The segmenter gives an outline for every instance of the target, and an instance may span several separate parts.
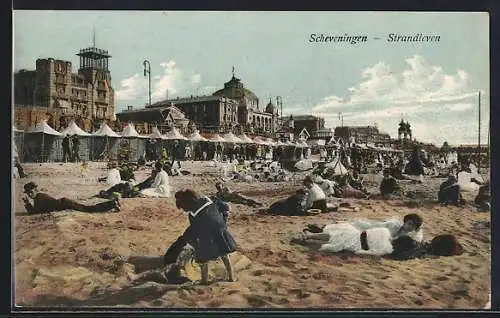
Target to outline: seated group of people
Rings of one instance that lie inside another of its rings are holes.
[[[459,206],[464,205],[465,201],[462,195],[462,191],[469,192],[473,192],[477,191],[477,195],[474,200],[474,204],[478,209],[480,211],[490,211],[490,202],[491,198],[490,191],[490,182],[482,182],[481,177],[476,173],[472,173],[472,168],[463,165],[461,170],[458,174],[458,178],[453,174],[448,174],[448,179],[441,184],[438,194],[438,201],[445,206],[449,204]]]
[[[171,192],[168,175],[165,171],[161,162],[156,162],[153,170],[151,176],[142,182],[134,185],[133,181],[122,182],[120,172],[114,167],[110,170],[106,179],[111,186],[109,189],[100,192],[95,197],[107,199],[107,201],[92,205],[86,205],[67,198],[63,198],[57,199],[43,192],[38,192],[38,187],[33,181],[24,185],[24,189],[25,195],[23,199],[26,211],[30,214],[36,214],[47,213],[69,209],[84,212],[98,212],[119,211],[120,207],[119,198],[146,197],[171,197]]]
[[[118,194],[123,198],[144,197],[171,197],[171,191],[169,183],[169,175],[164,169],[164,165],[159,161],[157,161],[152,171],[151,176],[138,184],[134,184],[134,180],[124,181],[121,180],[120,173],[116,166],[112,166],[106,178],[107,183],[112,186],[109,189],[101,191],[97,196],[103,198],[110,198]]]
[[[384,221],[358,220],[328,224],[322,227],[315,225],[310,225],[301,233],[292,239],[292,243],[303,245],[320,252],[330,252],[334,253],[346,251],[361,255],[387,256],[391,258],[401,260],[429,255],[444,256],[462,255],[463,248],[452,235],[439,235],[433,238],[431,242],[424,242],[422,229],[423,219],[417,214],[409,214],[404,217],[403,222],[397,219],[392,219]]]

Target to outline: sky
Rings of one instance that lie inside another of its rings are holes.
[[[129,105],[139,109],[147,104],[148,82],[143,73],[143,60],[151,62],[152,101],[185,96],[211,94],[231,78],[233,65],[237,77],[260,98],[260,106],[265,107],[270,98],[283,97],[283,114],[311,114],[324,117],[328,128],[343,125],[338,113],[342,113],[344,126],[376,124],[380,130],[396,138],[399,121],[403,118],[412,124],[413,136],[419,140],[440,145],[445,141],[452,145],[478,143],[479,92],[481,92],[481,143],[487,143],[489,130],[489,20],[487,13],[371,12],[305,12],[111,11],[14,11],[14,70],[34,69],[36,59],[50,57],[71,61],[75,73],[78,68],[77,50],[92,46],[94,30],[96,46],[108,50],[111,56],[110,67],[118,112]],[[309,43],[311,33],[338,36],[367,36],[367,41],[355,44],[341,42]],[[440,42],[390,43],[386,40],[391,33],[403,35],[439,35]]]

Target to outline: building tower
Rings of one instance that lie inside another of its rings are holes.
[[[107,50],[96,48],[95,41],[95,32],[94,34],[92,47],[82,49],[76,54],[80,59],[80,66],[77,74],[83,75],[91,90],[91,95],[89,101],[89,117],[93,119],[95,118],[102,119],[107,118],[114,119],[114,92],[111,86],[111,77],[109,67],[109,60],[111,57]]]

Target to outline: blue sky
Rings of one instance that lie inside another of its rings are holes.
[[[396,136],[398,123],[402,116],[412,124],[415,138],[440,144],[445,140],[452,144],[477,143],[478,110],[477,91],[482,90],[482,141],[487,142],[489,111],[489,53],[488,14],[482,13],[332,12],[152,12],[74,11],[14,11],[14,70],[34,68],[36,58],[52,57],[71,61],[75,73],[79,62],[75,54],[79,49],[92,45],[92,29],[96,28],[96,46],[108,50],[112,56],[110,66],[118,111],[128,105],[141,108],[147,101],[147,81],[143,74],[142,60],[149,59],[152,67],[153,101],[178,96],[210,94],[231,77],[231,67],[235,66],[236,74],[260,99],[261,107],[266,105],[270,97],[283,96],[285,114],[313,114],[325,117],[328,127],[339,126],[338,113],[344,113],[344,125],[363,125],[376,123],[381,130]],[[330,35],[367,35],[369,41],[354,45],[343,43],[308,43],[310,33],[324,33]],[[440,42],[424,43],[389,43],[385,40],[390,32],[408,36],[418,33],[440,36]]]

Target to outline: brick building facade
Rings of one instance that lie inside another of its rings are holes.
[[[109,60],[110,56],[107,51],[92,47],[79,51],[80,65],[77,73],[73,73],[71,62],[52,58],[36,60],[36,70],[22,70],[14,74],[14,111],[18,120],[19,129],[25,129],[34,124],[33,119],[45,111],[46,115],[53,118],[54,122],[67,123],[73,119],[85,126],[85,122],[98,126],[102,120],[113,121],[115,118],[115,108],[114,91],[111,84],[111,77],[109,69]]]

